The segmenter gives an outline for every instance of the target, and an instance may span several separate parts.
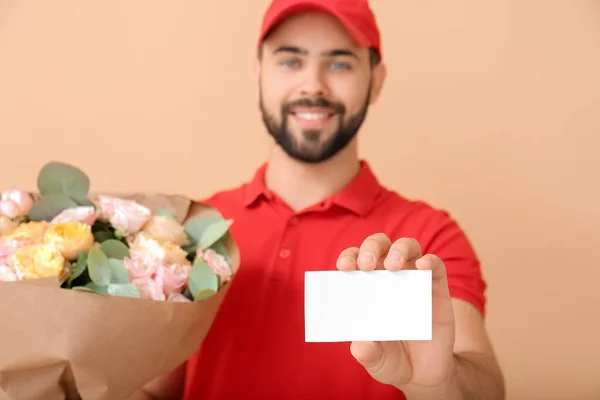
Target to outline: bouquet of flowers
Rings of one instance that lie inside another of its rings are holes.
[[[125,399],[151,379],[169,372],[184,362],[199,346],[209,329],[239,264],[238,250],[229,232],[232,221],[226,220],[213,208],[179,196],[159,194],[90,195],[90,179],[80,169],[61,162],[50,162],[43,167],[38,176],[38,193],[30,193],[17,189],[4,190],[0,197],[0,303],[0,399]]]

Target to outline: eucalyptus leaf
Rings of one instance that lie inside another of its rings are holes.
[[[130,256],[129,248],[122,241],[114,239],[108,239],[101,242],[100,249],[105,253],[107,257],[121,260],[125,258]]]
[[[94,284],[94,283],[90,283],[84,286],[75,286],[71,288],[71,290],[87,292],[95,293],[100,294],[108,294],[108,291],[107,286],[100,286]]]
[[[72,269],[71,274],[68,280],[68,287],[71,287],[73,281],[80,277],[85,270],[87,266],[87,260],[88,254],[84,252],[79,252],[77,256],[76,262],[72,264]]]
[[[102,243],[108,240],[115,239],[115,236],[113,232],[109,231],[98,231],[93,233],[94,239],[94,241],[98,243]]]
[[[63,162],[53,161],[46,164],[39,173],[37,183],[40,194],[44,196],[52,194],[62,194],[66,195],[77,202],[86,202],[90,187],[90,179],[83,171],[78,168]]]
[[[109,258],[108,261],[110,265],[111,274],[110,277],[110,284],[127,284],[131,282],[129,274],[122,260],[113,258]]]
[[[103,294],[108,294],[108,285],[98,285],[92,282],[91,282],[84,286],[87,288],[91,290],[96,293]]]
[[[211,246],[209,247],[212,249],[223,256],[228,263],[231,261],[227,247],[225,243],[226,241],[229,237],[230,233],[228,231],[225,235]]]
[[[219,216],[207,216],[203,217],[197,217],[190,220],[184,225],[184,229],[187,235],[191,245],[186,246],[187,251],[194,251],[197,247],[199,243],[203,233],[210,225],[223,221],[223,218]]]
[[[113,283],[108,286],[107,291],[109,295],[116,296],[134,298],[141,299],[141,294],[138,288],[133,284],[129,283],[121,284]]]
[[[77,196],[70,195],[71,199],[76,202],[79,206],[91,206],[95,208],[97,208],[97,206],[86,196],[82,198],[80,198]]]
[[[51,221],[56,216],[66,209],[77,207],[77,203],[74,201],[66,194],[56,193],[58,194],[50,194],[43,196],[33,204],[28,213],[28,217],[30,221]]]
[[[111,283],[112,269],[111,263],[110,263],[108,258],[104,252],[98,248],[92,247],[89,252],[87,261],[88,267],[88,271],[90,278],[95,285],[102,286],[106,286]]]
[[[156,216],[160,216],[171,219],[172,220],[176,220],[174,216],[167,210],[163,209],[159,209],[154,213]]]
[[[74,286],[76,287],[72,287],[71,290],[87,292],[95,293],[99,293],[94,290],[85,286]]]
[[[214,244],[222,238],[228,231],[234,220],[228,219],[230,220],[223,220],[212,224],[207,227],[203,232],[200,238],[198,245],[203,250],[208,248]]]
[[[200,300],[212,296],[218,291],[219,285],[219,280],[217,274],[212,270],[208,264],[201,259],[197,259],[192,268],[190,274],[188,281],[188,286],[192,295],[195,300]]]

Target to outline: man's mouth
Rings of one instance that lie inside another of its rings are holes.
[[[319,109],[313,108],[305,109],[298,108],[291,110],[291,114],[294,118],[298,124],[305,128],[319,128],[326,124],[335,114],[334,112],[328,109]]]

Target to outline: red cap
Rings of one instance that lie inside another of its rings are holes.
[[[270,5],[265,14],[263,20],[258,44],[261,44],[265,36],[274,26],[285,18],[297,12],[304,12],[317,11],[329,13],[335,17],[342,23],[349,34],[360,47],[373,48],[381,55],[380,32],[374,15],[369,5],[368,0],[273,0]]]

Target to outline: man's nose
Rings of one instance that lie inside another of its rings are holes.
[[[324,72],[319,68],[317,67],[305,68],[301,90],[301,94],[305,96],[316,97],[326,97],[329,95],[329,91]]]

